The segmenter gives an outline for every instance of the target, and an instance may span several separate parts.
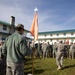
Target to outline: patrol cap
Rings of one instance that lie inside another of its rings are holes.
[[[24,29],[24,25],[22,24],[16,24],[18,25],[14,28],[19,29]]]

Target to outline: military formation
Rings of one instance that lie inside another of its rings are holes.
[[[63,41],[58,41],[60,42],[55,42],[52,44],[48,43],[50,42],[45,42],[41,43],[39,42],[35,44],[36,49],[35,53],[35,57],[48,58],[53,58],[51,57],[55,58],[56,56],[56,52],[57,54],[58,50],[61,50],[60,43],[61,42],[62,42],[63,46],[63,54],[64,58],[68,58],[73,59],[75,58],[75,43],[71,42],[71,44],[65,44]]]
[[[50,58],[56,58],[56,63],[58,68],[56,69],[58,70],[62,69],[63,62],[63,58],[68,58],[73,60],[74,58],[75,60],[75,43],[71,42],[71,44],[67,44],[62,41],[58,41],[60,42],[55,42],[52,44],[48,43],[50,42],[46,42],[40,43],[39,41],[36,45],[35,43],[35,48],[36,48],[34,52],[35,56],[35,57],[39,58],[37,57],[45,59]]]

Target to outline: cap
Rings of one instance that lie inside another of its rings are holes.
[[[14,28],[18,29],[16,28],[20,28],[24,29],[24,25],[22,24],[16,24],[18,25]]]

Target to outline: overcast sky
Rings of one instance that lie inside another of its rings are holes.
[[[9,23],[10,21],[10,16],[15,16],[16,25],[17,23],[21,23],[25,25],[25,29],[30,30],[30,29],[32,22],[34,14],[34,8],[37,7],[38,9],[38,18],[39,30],[40,32],[51,31],[62,30],[71,29],[75,29],[75,0],[0,0],[0,20],[5,21]]]

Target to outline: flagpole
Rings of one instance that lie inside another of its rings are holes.
[[[33,49],[32,54],[32,74],[34,75],[34,54],[35,48],[33,46],[32,51]]]
[[[33,51],[32,54],[32,74],[34,75],[34,59],[35,51],[35,47],[33,47],[32,50]],[[38,9],[36,8],[35,7],[34,12],[37,13]],[[35,42],[35,36],[34,38],[34,44]]]

